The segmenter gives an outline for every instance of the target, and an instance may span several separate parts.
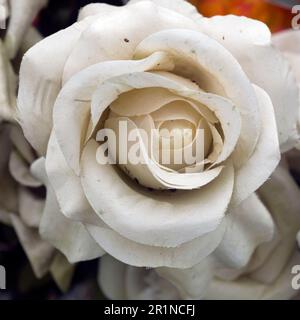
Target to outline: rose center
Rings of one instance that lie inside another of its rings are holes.
[[[170,120],[162,123],[159,127],[160,142],[163,148],[168,147],[172,149],[180,149],[191,144],[194,139],[196,130],[194,125],[190,122],[186,120]]]

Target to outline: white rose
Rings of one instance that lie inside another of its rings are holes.
[[[220,252],[218,248],[214,254],[193,268],[184,270],[168,268],[149,269],[132,267],[121,263],[108,255],[102,258],[99,271],[99,285],[106,296],[111,299],[231,299],[289,299],[297,295],[298,291],[292,288],[292,268],[300,263],[300,254],[295,241],[295,235],[300,226],[300,210],[299,189],[285,168],[278,168],[270,180],[260,189],[258,193],[264,204],[253,206],[253,198],[248,199],[238,209],[228,213],[229,227],[223,240],[232,249],[225,258],[226,250]],[[265,236],[268,222],[266,218],[263,225],[261,218],[258,222],[255,216],[264,210],[269,216],[273,230],[269,229],[268,241],[263,241],[253,248],[249,246],[253,238],[258,239]],[[230,260],[234,254],[243,261],[240,268],[229,268]],[[252,223],[244,224],[253,230],[242,229],[243,220],[247,219],[251,222],[250,211],[253,216]],[[227,261],[227,268],[223,263]]]
[[[57,226],[63,218],[66,224],[77,223],[84,239],[85,259],[107,252],[123,262],[136,266],[190,268],[199,263],[219,246],[226,229],[225,213],[228,207],[235,207],[245,200],[265,182],[277,166],[280,158],[277,129],[282,150],[290,148],[297,140],[298,87],[287,62],[271,45],[271,36],[267,27],[260,22],[237,16],[202,18],[191,5],[184,1],[133,1],[123,7],[114,7],[102,4],[87,6],[81,12],[78,23],[47,38],[27,52],[21,66],[18,105],[20,121],[26,137],[39,154],[46,157],[46,171],[55,195],[47,199],[48,214],[44,215],[41,230],[43,237],[58,247],[68,245],[70,239],[81,239],[71,226],[67,232],[59,232]],[[159,159],[153,158],[141,140],[139,146],[146,164],[119,166],[134,179],[129,179],[116,166],[99,164],[99,155],[104,145],[96,141],[99,128],[117,128],[120,119],[125,119],[129,127],[148,130],[154,127],[165,126],[177,130],[184,128],[202,128],[204,132],[205,159],[199,158],[191,167],[185,163],[180,168],[162,165]],[[98,252],[91,244],[90,235],[98,246]]]

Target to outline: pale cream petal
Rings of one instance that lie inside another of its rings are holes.
[[[12,223],[15,230],[18,236],[20,242],[31,264],[35,274],[39,278],[43,277],[48,271],[50,264],[53,259],[55,251],[53,247],[47,242],[41,239],[37,229],[33,228],[27,227],[17,215],[11,215]]]
[[[35,161],[36,157],[30,145],[26,140],[20,127],[16,125],[11,125],[10,128],[10,139],[12,143],[14,148],[22,157],[28,164],[29,165],[33,162]]]
[[[135,54],[135,58],[143,58],[157,51],[165,51],[172,55],[175,65],[175,73],[196,81],[200,87],[204,90],[230,99],[237,108],[240,113],[242,121],[242,128],[235,160],[236,165],[243,164],[253,152],[259,136],[260,123],[257,100],[252,87],[247,77],[234,57],[222,46],[218,42],[199,32],[188,30],[174,30],[176,29],[158,32],[143,40],[136,49]]]
[[[296,235],[300,226],[300,191],[297,185],[285,167],[279,166],[273,175],[263,186],[259,191],[259,195],[265,205],[272,214],[273,220],[276,225],[277,229],[275,236],[272,241],[260,245],[254,254],[248,266],[242,270],[243,276],[232,281],[225,281],[217,278],[213,281],[210,289],[207,298],[226,299],[289,299],[298,293],[292,287],[291,282],[293,277],[292,268],[300,263],[300,255],[296,245]]]
[[[272,37],[272,42],[278,49],[284,53],[289,52],[289,53],[300,54],[300,47],[299,42],[300,38],[300,34],[299,30],[288,29],[281,32],[275,33]]]
[[[98,218],[89,204],[85,196],[82,188],[80,179],[68,166],[56,140],[54,132],[51,135],[48,147],[46,161],[46,169],[49,181],[54,191],[62,213],[67,218],[84,223],[97,224]]]
[[[198,112],[190,106],[188,102],[178,100],[176,101],[168,104],[164,106],[158,110],[150,114],[153,119],[154,122],[160,122],[176,120],[185,120],[192,123],[196,128],[200,119],[200,116]]]
[[[55,282],[62,292],[66,292],[69,290],[71,283],[75,270],[75,265],[70,264],[65,257],[65,256],[58,252],[57,252],[52,262],[50,269],[51,274]]]
[[[263,243],[272,240],[274,233],[274,224],[271,215],[256,195],[252,195],[243,202],[237,208],[230,210],[226,218],[227,220],[227,229],[224,237],[220,245],[215,252],[216,257],[229,268],[241,268],[247,265],[257,247]]]
[[[56,136],[66,160],[70,167],[79,175],[79,160],[81,153],[81,149],[85,139],[87,132],[90,115],[91,101],[93,93],[99,84],[112,77],[136,71],[137,72],[154,69],[159,65],[168,69],[172,68],[168,61],[168,56],[163,53],[157,53],[146,59],[138,61],[111,61],[104,63],[100,63],[84,70],[75,76],[64,86],[55,103],[54,112],[54,123]],[[69,144],[69,138],[71,134],[73,143]]]
[[[44,209],[45,201],[44,199],[37,198],[31,191],[25,188],[20,187],[19,190],[18,197],[19,195],[19,213],[20,217],[25,224],[27,226],[33,228],[38,228],[40,223],[41,217]]]
[[[290,64],[295,75],[298,83],[298,87],[300,87],[300,45],[299,47],[300,32],[295,30],[290,29],[276,34],[272,36],[272,42],[275,46],[277,48],[282,52],[287,59]],[[298,116],[298,132],[300,137],[300,109],[299,107]],[[295,144],[290,144],[290,150],[294,145]],[[299,145],[297,147],[299,150]]]
[[[45,208],[42,217],[39,230],[42,238],[46,240],[65,255],[70,263],[73,263],[95,259],[103,255],[103,251],[90,236],[83,225],[79,222],[75,222],[64,217],[59,208],[53,191],[50,186],[47,189],[47,196]]]
[[[126,265],[119,261],[106,254],[101,259],[99,262],[98,283],[102,291],[107,298],[114,300],[126,300],[127,298],[125,285],[125,281]]]
[[[60,210],[55,194],[49,183],[47,175],[45,171],[45,158],[39,158],[32,167],[32,171],[34,172],[35,176],[40,177],[41,181],[43,181],[47,188],[47,196],[44,210],[42,216],[39,231],[42,237],[65,255],[71,264],[81,261],[91,260],[103,255],[103,251],[94,241],[86,230],[83,224],[78,222],[73,221],[64,217]]]
[[[226,221],[223,221],[215,231],[175,248],[157,247],[144,245],[134,242],[123,237],[106,226],[100,227],[89,225],[87,229],[100,246],[104,248],[105,251],[117,259],[127,264],[139,267],[155,268],[160,267],[180,268],[181,269],[190,268],[199,263],[214,251],[221,241],[224,234]]]
[[[137,130],[138,138],[138,142],[128,142],[127,147],[130,151],[134,144],[139,143],[140,157],[141,163],[133,163],[129,158],[127,163],[120,166],[131,178],[143,186],[157,190],[169,189],[186,190],[198,189],[208,184],[218,177],[221,174],[223,167],[218,167],[214,169],[197,173],[181,173],[168,171],[153,160],[153,157],[149,157],[146,143],[142,134],[138,131],[138,127],[129,118],[111,118],[105,122],[105,127],[108,129],[113,130],[117,137],[121,137],[121,133],[119,132],[120,122],[125,123],[126,121],[128,133],[133,132],[133,130]],[[109,145],[109,152],[116,155],[117,164],[120,163],[120,158],[121,156],[119,152],[120,146],[124,141],[120,141],[115,145],[116,149]],[[96,158],[98,163],[101,164],[100,160],[98,160],[98,153],[104,154],[105,144],[99,147],[96,153]],[[203,160],[203,153],[201,151],[201,160]]]
[[[224,281],[216,279],[212,282],[207,294],[205,298],[209,300],[262,300],[288,300],[297,295],[297,291],[292,288],[291,281],[294,276],[291,272],[292,268],[300,263],[300,254],[296,251],[295,253],[286,265],[277,279],[273,283],[269,285],[246,278],[242,278],[236,281]]]
[[[196,300],[203,299],[210,284],[212,280],[213,276],[213,264],[212,259],[208,258],[203,260],[200,264],[196,265],[193,268],[187,269],[157,268],[156,271],[161,277],[165,278],[171,282],[177,289],[180,293],[181,299],[191,299]]]
[[[239,62],[251,81],[252,82],[266,91],[269,95],[273,103],[278,127],[279,139],[282,151],[285,151],[297,141],[297,133],[296,126],[299,104],[299,90],[296,84],[295,77],[289,65],[282,55],[271,45],[271,34],[267,26],[256,20],[252,20],[248,18],[230,15],[228,16],[218,16],[207,19],[200,20],[201,29],[209,36],[215,39],[231,52]]]
[[[128,6],[123,6],[103,18],[101,13],[99,20],[97,17],[88,29],[85,30],[74,48],[66,63],[63,78],[63,85],[74,75],[85,68],[100,62],[118,60],[131,60],[135,49],[138,44],[149,35],[164,29],[178,28],[198,30],[197,24],[192,20],[172,11],[159,6],[149,1],[144,1]],[[118,21],[118,26],[116,29],[116,21]],[[98,16],[90,16],[91,19]]]
[[[66,60],[81,34],[84,29],[88,26],[92,19],[88,18],[41,41],[27,51],[23,59],[20,71],[20,78],[18,98],[18,116],[25,135],[28,140],[40,155],[45,155],[48,141],[52,128],[52,109],[57,96],[61,88],[61,83],[63,70]],[[56,53],[59,46],[59,54]]]
[[[260,196],[269,210],[273,215],[274,220],[277,226],[280,237],[280,241],[275,249],[269,257],[267,262],[255,271],[253,278],[270,283],[278,276],[295,249],[296,245],[295,241],[296,235],[300,227],[300,217],[299,213],[300,209],[300,199],[299,201],[300,190],[286,169],[279,167],[272,176],[259,191]]]
[[[37,187],[41,186],[41,182],[39,181],[31,175],[30,170],[29,164],[16,152],[12,150],[10,157],[9,163],[9,167],[10,173],[15,180],[19,183],[24,186],[31,187]]]
[[[128,239],[147,245],[175,247],[216,229],[223,217],[230,199],[233,185],[233,171],[230,165],[225,168],[217,179],[204,188],[188,192],[177,192],[175,195],[171,193],[166,195],[148,192],[142,193],[140,189],[136,190],[134,184],[130,185],[122,179],[112,165],[99,165],[96,160],[97,143],[91,141],[84,150],[82,160],[82,182],[85,193],[91,205],[100,218],[113,229]]]
[[[260,110],[260,114],[262,121],[262,130],[255,151],[247,163],[236,172],[236,176],[232,204],[235,206],[239,204],[255,191],[268,179],[279,163],[281,157],[279,147],[276,122],[274,116],[273,105],[268,95],[261,88],[254,86],[259,102]]]
[[[155,271],[155,269],[144,268],[140,268],[129,266],[127,266],[125,277],[126,291],[129,300],[175,300],[179,299],[179,294],[175,287],[168,281],[158,275]]]

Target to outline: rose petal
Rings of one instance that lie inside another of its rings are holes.
[[[103,221],[126,238],[148,245],[174,247],[194,239],[215,229],[223,218],[231,197],[233,182],[233,172],[229,164],[217,179],[201,190],[179,193],[174,197],[162,196],[149,193],[145,195],[135,190],[124,181],[120,177],[111,165],[99,165],[96,161],[96,152],[98,144],[92,141],[85,147],[82,158],[82,182],[85,193],[90,203],[95,211]]]
[[[63,85],[74,75],[80,71],[94,64],[106,61],[121,60],[131,60],[136,46],[147,36],[160,30],[173,28],[198,29],[197,25],[194,21],[175,12],[156,5],[150,1],[144,1],[128,6],[123,6],[112,12],[104,18],[100,14],[100,18],[95,18],[95,21],[85,30],[74,48],[65,65],[63,80]],[[118,20],[118,29],[115,24]],[[93,18],[98,16],[90,16]]]
[[[128,133],[132,132],[133,130],[137,130],[138,136],[138,141],[141,159],[141,163],[131,163],[129,158],[127,164],[121,166],[133,179],[137,179],[140,185],[158,190],[163,189],[167,189],[190,190],[202,187],[208,184],[219,176],[223,168],[221,167],[206,171],[197,173],[188,173],[168,172],[164,167],[160,166],[151,158],[149,158],[148,153],[144,139],[138,128],[134,123],[134,122],[127,118],[112,118],[106,121],[106,128],[111,130],[115,133],[117,137],[121,137],[121,133],[119,131],[119,123],[126,121]],[[119,145],[117,143],[115,151],[109,146],[109,152],[116,155],[117,164],[120,162]],[[102,144],[96,152],[96,158],[98,159],[97,155],[100,150],[102,155],[106,146]],[[134,142],[129,142],[127,147],[130,151]]]
[[[43,277],[48,271],[49,267],[54,255],[54,248],[46,241],[42,240],[36,229],[27,227],[17,215],[11,215],[12,224],[18,236],[20,242],[31,264],[35,274],[39,278]]]
[[[27,139],[38,152],[41,156],[45,154],[49,137],[52,129],[52,109],[57,96],[61,88],[61,82],[63,70],[67,58],[83,30],[88,26],[92,19],[88,18],[39,42],[24,55],[20,71],[20,78],[18,98],[18,109],[20,121],[25,135]],[[59,54],[56,53],[59,46]]]
[[[240,112],[242,120],[242,128],[238,146],[238,150],[244,150],[235,157],[235,165],[244,163],[252,153],[255,147],[259,134],[259,126],[258,107],[255,95],[248,79],[235,59],[227,50],[216,41],[199,32],[188,30],[173,29],[155,33],[142,41],[135,50],[135,58],[143,58],[157,51],[163,51],[172,55],[175,65],[175,73],[196,81],[205,91],[217,94],[230,99]]]
[[[117,99],[120,94],[127,92],[133,89],[154,88],[159,87],[157,99],[153,104],[154,108],[149,110],[151,112],[156,110],[163,104],[171,102],[171,97],[161,88],[171,90],[184,97],[192,98],[201,104],[206,106],[215,113],[216,117],[220,121],[225,137],[225,143],[221,152],[214,165],[224,162],[233,151],[241,134],[241,121],[238,109],[228,100],[222,97],[212,94],[208,94],[204,92],[191,90],[182,86],[176,81],[179,77],[175,79],[170,79],[163,76],[166,74],[156,73],[136,72],[109,79],[98,87],[92,99],[92,120],[95,128],[102,114],[107,107]],[[143,96],[143,91],[136,95],[137,101],[128,104],[124,112],[119,109],[126,104],[121,102],[120,105],[112,108],[112,112],[125,114],[128,116],[139,115],[143,115],[147,107],[147,103],[141,104],[141,99]],[[147,98],[147,94],[151,95],[158,90],[150,91],[144,92]],[[141,112],[137,114],[136,111],[140,105]]]
[[[19,188],[19,213],[22,220],[25,225],[32,228],[38,228],[40,223],[41,218],[45,203],[46,202],[42,199],[37,198],[33,195],[32,195],[30,191],[25,188]]]
[[[157,53],[146,59],[138,61],[112,61],[95,65],[82,71],[72,78],[63,88],[56,101],[54,109],[54,123],[56,136],[62,151],[69,166],[79,175],[79,161],[83,142],[87,133],[87,129],[90,112],[90,106],[93,93],[98,85],[113,76],[121,75],[135,71],[142,71],[154,68],[158,65],[164,66],[168,69],[173,66],[168,63],[168,55]],[[69,138],[71,134],[73,143],[69,144]]]
[[[76,222],[65,218],[61,212],[53,190],[49,183],[45,170],[45,160],[42,158],[35,163],[34,169],[36,176],[40,176],[41,179],[47,187],[47,195],[46,202],[39,229],[41,236],[59,250],[66,256],[70,263],[75,263],[81,261],[92,260],[104,254],[103,250],[97,245],[86,230],[82,223]]]
[[[127,300],[125,284],[125,279],[126,265],[119,261],[106,254],[101,259],[99,264],[98,281],[99,285],[106,297],[112,300]]]
[[[160,276],[166,279],[172,283],[178,290],[182,299],[194,299],[201,300],[204,296],[209,285],[213,277],[212,266],[211,258],[207,258],[197,265],[190,269],[158,268],[157,267],[156,271]]]
[[[252,195],[239,206],[237,208],[230,210],[226,218],[227,220],[227,229],[224,237],[220,245],[216,251],[216,257],[230,268],[242,268],[248,263],[254,252],[259,245],[265,242],[271,241],[274,234],[274,224],[271,215],[256,195]]]
[[[300,203],[299,198],[300,192],[298,187],[288,172],[283,168],[279,167],[268,181],[263,186],[259,191],[260,196],[272,214],[278,229],[279,230],[280,240],[276,248],[268,258],[267,262],[259,268],[255,270],[255,273],[251,276],[255,279],[269,283],[272,283],[284,267],[295,249],[296,244],[295,241],[296,235],[300,227],[300,215],[299,217]]]
[[[296,84],[295,78],[287,62],[277,50],[272,47],[271,42],[271,34],[266,25],[256,20],[252,20],[248,18],[230,15],[228,16],[218,16],[207,19],[200,20],[201,28],[204,33],[220,42],[226,48],[235,56],[252,82],[266,91],[269,95],[273,103],[277,122],[280,143],[282,151],[286,151],[290,144],[289,140],[297,141],[296,121],[298,113],[299,99],[299,91]]]
[[[29,165],[17,152],[13,151],[12,150],[10,157],[9,163],[9,167],[10,173],[15,180],[19,183],[24,186],[31,187],[37,187],[41,186],[41,183],[31,175]]]
[[[58,252],[55,256],[51,265],[50,270],[52,276],[55,282],[62,292],[66,292],[69,290],[72,278],[74,274],[75,268],[75,266],[69,263],[66,258],[62,254]]]
[[[220,226],[215,231],[175,248],[168,248],[149,246],[144,245],[134,242],[123,237],[106,226],[100,227],[89,225],[88,224],[87,229],[98,244],[108,253],[117,259],[127,264],[139,267],[155,268],[159,267],[182,268],[190,268],[199,263],[210,254],[212,253],[219,244],[225,231],[225,224],[223,221]]]
[[[261,88],[254,86],[259,103],[262,122],[262,129],[260,137],[255,150],[253,154],[246,164],[237,171],[232,203],[235,206],[239,204],[260,187],[269,177],[278,165],[281,156],[280,153],[277,135],[277,130],[273,107],[272,103],[269,97]]]
[[[46,169],[49,181],[54,191],[62,213],[65,217],[76,221],[93,224],[97,224],[98,217],[90,206],[85,196],[82,188],[80,179],[68,166],[58,145],[54,132],[51,135],[48,146],[46,161]]]
[[[292,288],[291,284],[292,278],[295,276],[291,273],[292,267],[300,263],[300,255],[297,251],[293,256],[280,275],[271,285],[269,285],[246,278],[242,278],[236,281],[224,281],[215,279],[212,283],[205,298],[209,300],[211,299],[226,300],[271,300],[289,300],[298,293]]]

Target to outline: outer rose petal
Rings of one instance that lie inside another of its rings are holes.
[[[97,18],[102,19],[120,9],[119,7],[114,6],[103,3],[91,3],[80,9],[80,10],[77,21],[81,21],[90,16],[94,16],[97,15]]]
[[[117,259],[127,264],[139,267],[155,268],[160,267],[166,267],[183,269],[190,268],[199,263],[214,251],[221,241],[225,230],[225,222],[223,221],[219,227],[215,231],[175,248],[157,247],[144,245],[128,240],[106,226],[100,227],[88,225],[87,228],[90,233],[100,246],[108,253]]]
[[[85,194],[94,210],[104,222],[127,239],[146,245],[169,247],[176,247],[210,232],[216,229],[223,218],[232,195],[233,179],[233,170],[229,163],[217,179],[199,190],[185,192],[179,192],[175,195],[162,195],[149,192],[145,195],[141,190],[134,190],[134,184],[130,185],[122,179],[112,165],[99,165],[96,161],[96,154],[98,143],[91,141],[85,147],[82,158],[82,182]]]
[[[235,56],[252,82],[266,91],[270,96],[274,106],[278,129],[281,149],[285,151],[293,146],[298,139],[296,126],[299,104],[299,92],[294,75],[286,61],[279,52],[272,47],[271,42],[271,34],[266,25],[258,21],[243,17],[231,16],[217,16],[207,19],[202,19],[200,22],[202,31],[211,37],[217,40]]]
[[[115,60],[128,60],[132,59],[135,48],[141,41],[151,34],[163,30],[172,28],[198,30],[197,24],[193,21],[175,12],[156,5],[150,1],[143,1],[132,5],[120,7],[116,11],[103,19],[99,19],[95,16],[89,17],[96,20],[82,33],[82,35],[77,42],[71,54],[66,62],[63,78],[63,84],[77,73],[87,67],[100,62]],[[116,29],[116,21],[118,21],[118,26]]]
[[[21,244],[25,251],[27,256],[28,257],[36,275],[39,278],[43,277],[48,271],[49,265],[53,258],[55,249],[46,241],[42,241],[39,234],[37,230],[29,227],[25,225],[19,217],[15,215],[11,215],[12,224],[17,234]]]
[[[226,217],[227,221],[227,227],[225,235],[220,245],[217,249],[215,253],[218,259],[227,266],[231,268],[242,268],[248,263],[252,255],[258,246],[267,241],[271,241],[274,234],[274,224],[271,215],[256,195],[253,195],[236,208],[231,210]]]
[[[81,261],[94,259],[104,254],[103,250],[98,246],[88,233],[85,228],[81,223],[72,221],[65,218],[60,211],[55,195],[52,188],[49,184],[44,168],[45,166],[44,159],[40,158],[31,169],[35,174],[38,177],[43,181],[47,188],[47,195],[45,207],[42,217],[39,229],[40,229],[40,233],[43,239],[45,239],[64,254],[71,263]]]
[[[67,292],[70,286],[73,275],[75,270],[75,266],[69,263],[63,254],[57,252],[52,262],[50,269],[51,274],[58,287],[59,287],[62,292]]]
[[[98,281],[99,285],[106,297],[113,300],[126,300],[127,298],[126,292],[125,281],[126,265],[119,261],[106,254],[101,259],[99,262],[99,266]]]
[[[259,102],[259,106],[262,123],[262,129],[259,140],[253,153],[244,166],[239,169],[236,173],[236,177],[232,202],[232,206],[236,206],[248,197],[254,192],[268,179],[279,163],[281,157],[279,147],[276,122],[272,103],[268,95],[261,88],[254,86],[257,97]]]
[[[41,183],[31,175],[29,169],[29,165],[24,160],[17,152],[13,151],[12,150],[10,157],[9,163],[9,167],[10,173],[15,180],[19,183],[24,186],[33,187],[37,187],[41,186]]]
[[[282,52],[289,62],[295,74],[296,78],[298,82],[298,87],[300,87],[300,44],[299,46],[300,40],[300,31],[289,30],[276,34],[272,37],[272,41],[277,48]],[[298,118],[298,131],[300,131],[300,107],[299,105]],[[299,144],[298,147],[299,149]]]
[[[49,142],[46,160],[46,170],[49,181],[54,191],[62,213],[67,218],[85,223],[97,224],[98,217],[94,212],[87,200],[84,194],[80,179],[70,168],[67,164],[65,159],[56,140],[54,132],[52,132]]]
[[[292,279],[295,275],[291,274],[292,267],[300,263],[300,254],[296,251],[295,253],[286,266],[285,266],[280,275],[271,285],[266,284],[243,277],[239,280],[235,281],[230,281],[214,280],[211,285],[205,298],[209,300],[211,299],[226,300],[287,300],[293,297],[296,293],[291,284]]]
[[[269,180],[263,186],[259,191],[259,195],[265,205],[272,214],[273,219],[278,229],[278,238],[259,246],[253,256],[248,266],[242,270],[240,277],[232,281],[228,281],[215,278],[205,298],[212,299],[289,299],[295,295],[296,291],[292,289],[291,281],[294,276],[291,272],[293,265],[300,265],[300,255],[296,247],[296,243],[295,238],[300,226],[300,192],[298,187],[286,169],[282,167],[278,168]]]
[[[92,18],[88,18],[41,41],[33,47],[25,54],[21,65],[20,74],[20,80],[18,98],[18,110],[21,123],[25,136],[40,155],[45,155],[49,138],[52,128],[52,110],[57,96],[61,88],[61,82],[63,70],[66,60],[81,34],[84,29],[91,23]],[[59,47],[59,54],[56,53]]]
[[[205,259],[199,264],[190,269],[181,269],[161,268],[157,268],[156,271],[160,276],[170,281],[178,290],[182,299],[203,299],[207,289],[213,277],[213,259],[208,258]]]
[[[41,218],[45,203],[45,201],[37,198],[26,188],[19,187],[19,194],[18,192],[19,200],[19,214],[21,219],[26,226],[33,228],[38,228],[40,223]]]
[[[299,43],[300,37],[300,31],[298,30],[294,30],[290,29],[285,31],[280,32],[273,35],[272,40],[273,44],[281,51],[284,53],[289,52],[289,53],[300,54],[300,41]]]
[[[158,276],[154,270],[143,268],[132,267],[122,263],[108,255],[105,255],[101,260],[99,265],[98,280],[99,285],[106,297],[115,300],[141,299],[144,300],[169,300],[178,299],[179,297],[177,290],[169,282]]]

